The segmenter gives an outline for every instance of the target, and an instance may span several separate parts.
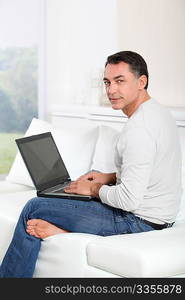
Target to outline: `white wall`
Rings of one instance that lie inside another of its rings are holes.
[[[103,89],[98,87],[98,81],[104,68],[105,59],[109,55],[121,50],[132,50],[142,54],[148,65],[150,77],[149,88],[149,93],[159,101],[168,106],[185,107],[185,98],[184,94],[185,76],[185,0],[67,0],[46,0],[47,7],[46,24],[46,76],[47,88],[46,92],[50,111],[51,105],[70,104],[75,103],[79,105],[99,105],[99,99]]]
[[[0,0],[0,48],[13,47],[27,47],[34,46],[38,45],[39,39],[39,31],[38,29],[40,25],[39,22],[40,13],[39,9],[41,0],[10,0]]]
[[[117,11],[117,1],[112,0],[47,0],[47,25],[46,30],[47,54],[47,88],[49,104],[73,103],[82,104],[98,104],[98,80],[104,67],[106,57],[111,53],[116,52],[118,48]]]
[[[156,98],[162,103],[169,106],[185,107],[185,96],[184,92],[185,82],[185,0],[118,0],[119,24],[119,49],[132,50],[140,53],[145,59],[148,65],[150,76],[149,91],[151,96]]]

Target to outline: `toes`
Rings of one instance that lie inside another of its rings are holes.
[[[33,230],[26,229],[26,232],[30,235],[34,236],[38,238],[39,238],[41,237],[37,234],[35,234],[37,233]]]
[[[26,229],[26,230],[28,233],[33,235],[35,232],[34,227],[29,225],[28,225]]]
[[[32,225],[28,225],[27,228],[28,230],[32,230],[33,228],[33,226]]]
[[[26,232],[30,234],[30,235],[34,235],[36,233],[34,231],[30,229],[26,229]]]
[[[37,219],[31,219],[27,221],[27,224],[30,225],[34,226],[37,225],[37,224],[39,220]]]

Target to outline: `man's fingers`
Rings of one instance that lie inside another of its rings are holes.
[[[78,181],[87,180],[88,178],[88,176],[87,175],[83,175],[79,177],[79,179],[78,177],[76,181]]]
[[[64,191],[69,193],[72,192],[70,193],[75,193],[75,192],[77,188],[78,183],[76,181],[74,182],[73,182],[64,189]]]
[[[91,193],[91,184],[93,184],[87,181],[76,181],[72,183],[69,186],[64,189],[65,192],[70,193],[81,194],[86,195],[90,195]]]
[[[73,188],[77,186],[77,182],[76,181],[74,182],[69,184],[65,189],[69,189]]]
[[[76,181],[87,180],[94,180],[94,178],[95,172],[93,171],[91,172],[90,172],[79,177],[79,179],[78,177]]]

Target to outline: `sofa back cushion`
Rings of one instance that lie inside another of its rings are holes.
[[[68,127],[58,128],[53,126],[48,122],[47,122],[34,118],[33,119],[28,129],[25,134],[25,136],[29,136],[46,132],[51,132],[53,136],[60,153],[69,173],[72,180],[77,178],[81,175],[85,173],[90,169],[94,152],[94,150],[97,138],[97,127],[83,127],[77,130],[74,128],[66,128]],[[30,176],[26,168],[22,158],[19,152],[18,152],[8,175],[5,179],[10,182],[21,184],[29,186],[34,186]]]
[[[116,142],[117,142],[117,138],[119,137],[120,131],[116,129],[109,126],[104,125],[100,125],[98,131],[98,138],[96,144],[95,151],[93,157],[91,169],[98,170],[102,172],[109,173],[116,172],[116,168],[114,158]]]

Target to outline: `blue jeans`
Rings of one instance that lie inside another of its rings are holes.
[[[14,233],[13,238],[7,251],[0,268],[0,277],[9,277],[25,278],[32,277],[42,240],[30,235],[26,232],[27,222],[30,219],[42,219],[47,221],[71,232],[86,233],[104,236],[132,233],[136,233],[154,230],[153,228],[145,223],[133,214],[107,205],[97,201],[85,201],[54,198],[45,198],[37,197],[28,201],[21,213]]]

